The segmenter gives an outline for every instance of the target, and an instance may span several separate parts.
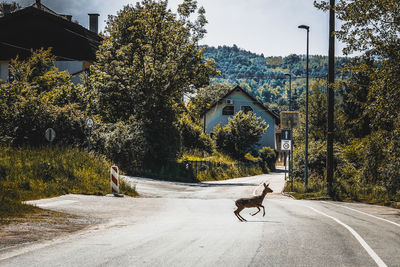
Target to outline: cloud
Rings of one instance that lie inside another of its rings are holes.
[[[236,44],[241,48],[266,55],[280,55],[284,56],[292,53],[305,54],[305,33],[296,27],[301,24],[306,24],[310,26],[310,54],[328,54],[328,14],[313,8],[313,1],[305,0],[198,0],[199,6],[203,6],[206,10],[206,16],[209,22],[206,28],[208,32],[202,43],[215,46]],[[99,30],[104,29],[108,15],[115,15],[125,4],[136,4],[137,0],[41,0],[44,5],[58,13],[72,15],[74,21],[77,20],[83,27],[88,27],[88,13],[99,13]],[[169,0],[168,5],[174,11],[183,0]],[[17,0],[20,5],[25,6],[33,4],[36,0]],[[337,43],[337,54],[340,55],[340,47],[344,46]]]

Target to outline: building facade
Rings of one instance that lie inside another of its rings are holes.
[[[268,125],[268,129],[261,137],[256,148],[260,148],[265,146],[277,150],[276,130],[279,123],[279,117],[270,111],[254,98],[240,87],[236,85],[236,87],[206,110],[202,115],[202,120],[204,124],[204,131],[209,134],[213,131],[214,127],[220,124],[222,127],[228,123],[228,119],[232,117],[241,110],[245,112],[252,111],[257,117],[261,117]]]

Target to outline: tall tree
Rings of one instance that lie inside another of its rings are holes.
[[[397,148],[400,125],[398,117],[400,110],[400,68],[398,63],[400,59],[400,2],[395,0],[339,0],[335,8],[337,16],[343,22],[341,28],[336,32],[336,36],[348,46],[343,50],[347,54],[354,52],[362,52],[361,56],[353,60],[347,69],[350,74],[349,79],[344,81],[341,93],[343,97],[342,107],[345,120],[344,125],[352,128],[347,134],[347,148],[358,146],[363,150],[358,159],[353,161],[355,166],[363,171],[359,174],[360,179],[368,183],[384,185],[393,195],[400,190],[399,173],[398,169],[400,152]],[[318,8],[325,10],[329,8],[327,1],[314,2]]]
[[[90,102],[90,109],[100,115],[105,122],[125,121],[132,115],[143,122],[146,140],[149,145],[147,153],[147,159],[157,161],[164,161],[175,157],[178,148],[179,134],[176,126],[178,110],[175,108],[181,104],[184,93],[192,92],[194,88],[200,88],[209,82],[210,75],[216,74],[214,60],[203,60],[202,51],[197,44],[206,33],[205,26],[207,22],[205,15],[205,11],[202,7],[198,8],[196,0],[185,0],[179,5],[177,15],[167,8],[167,1],[144,0],[134,6],[128,5],[118,12],[117,16],[110,16],[106,28],[107,35],[99,49],[97,56],[97,62],[91,66],[88,95]],[[195,21],[189,20],[196,11],[198,16]]]
[[[233,85],[226,83],[215,83],[199,89],[195,95],[191,99],[188,105],[188,109],[190,110],[192,115],[197,119],[199,119],[203,112],[209,107],[230,91],[233,87]]]

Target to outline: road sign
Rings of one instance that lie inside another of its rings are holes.
[[[291,140],[291,130],[287,130],[283,129],[282,131],[281,129],[281,140]]]
[[[282,140],[281,143],[281,149],[282,151],[287,150],[291,150],[291,140]]]
[[[54,138],[55,140],[56,135],[55,131],[51,128],[48,128],[45,132],[45,137],[47,141],[52,142],[53,142]]]
[[[94,124],[93,119],[89,118],[88,117],[86,124],[87,128],[92,128]]]
[[[296,127],[299,123],[299,113],[295,111],[283,111],[280,113],[281,127],[284,129],[288,129]]]

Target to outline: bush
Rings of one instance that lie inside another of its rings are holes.
[[[275,151],[272,148],[268,147],[262,147],[258,152],[259,156],[269,170],[274,171],[277,158]]]
[[[206,134],[204,134],[203,130],[200,126],[195,124],[186,112],[179,120],[179,129],[181,138],[181,142],[184,150],[200,150],[205,151],[211,154],[214,149],[214,143],[212,139]]]
[[[145,138],[143,136],[143,129],[140,123],[131,118],[128,123],[121,122],[115,123],[106,123],[97,125],[93,130],[93,149],[97,152],[101,153],[118,166],[126,171],[131,170],[132,166],[141,164],[145,155],[147,146]]]
[[[10,125],[14,125],[11,132],[9,131],[3,134],[3,140],[8,140],[4,143],[14,146],[23,146],[38,147],[50,144],[44,137],[47,128],[53,128],[56,133],[56,137],[53,142],[54,145],[80,147],[84,147],[86,143],[87,135],[85,127],[85,115],[73,104],[62,107],[48,106],[31,102],[32,103],[27,103],[15,112],[14,116],[9,121]]]
[[[217,149],[237,159],[242,159],[244,155],[252,150],[259,140],[261,136],[267,130],[268,126],[260,117],[256,117],[253,112],[244,113],[240,110],[234,117],[230,118],[228,124],[223,127],[217,125],[213,131],[213,135],[216,142]]]
[[[52,127],[56,132],[55,144],[75,146],[83,147],[85,140],[85,116],[81,111],[78,103],[82,103],[80,96],[79,87],[74,85],[70,80],[70,75],[64,71],[60,72],[54,65],[55,57],[51,55],[50,49],[46,50],[41,49],[31,53],[31,57],[25,60],[21,61],[17,59],[11,61],[10,67],[10,71],[15,80],[8,83],[0,84],[0,108],[2,111],[0,115],[0,142],[4,145],[37,147],[48,144],[44,137],[45,130]]]
[[[200,181],[221,180],[262,174],[263,171],[259,163],[261,159],[248,154],[246,156],[243,160],[248,162],[237,161],[225,154],[216,151],[211,155],[206,155],[202,154],[197,151],[191,151],[183,154],[179,161],[188,167],[188,169],[196,179]]]

